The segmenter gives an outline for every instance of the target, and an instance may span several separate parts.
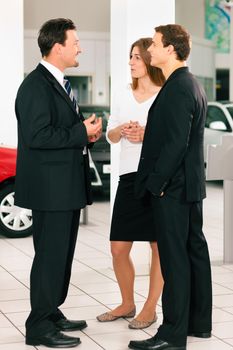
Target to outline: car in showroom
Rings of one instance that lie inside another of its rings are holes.
[[[26,237],[32,234],[32,217],[31,210],[27,209],[20,208],[14,205],[14,188],[16,165],[16,158],[17,152],[15,148],[0,146],[0,234],[10,238],[17,238]]]
[[[103,130],[101,138],[98,140],[90,150],[91,157],[90,158],[91,174],[92,188],[100,192],[109,194],[110,190],[110,173],[111,169],[110,164],[110,146],[106,139],[105,134],[109,116],[110,110],[109,106],[95,105],[81,105],[80,110],[85,118],[87,118],[95,112],[96,117],[101,117],[102,119]]]
[[[223,135],[229,133],[233,133],[233,102],[225,101],[218,101],[214,102],[208,102],[207,114],[206,119],[205,125],[204,142],[204,153],[205,165],[207,162],[207,153],[208,145],[217,145],[221,144]]]
[[[0,234],[10,238],[17,238],[26,237],[32,234],[32,217],[31,210],[18,207],[14,205],[14,187],[16,168],[16,160],[17,152],[16,148],[8,147],[1,145],[0,148]],[[110,145],[106,142],[105,135],[106,128],[109,115],[109,107],[97,106],[81,106],[82,112],[85,118],[94,113],[95,113],[97,117],[102,117],[103,121],[103,133],[101,137],[90,150],[90,167],[91,173],[92,189],[97,189],[101,191],[109,192],[110,180]]]

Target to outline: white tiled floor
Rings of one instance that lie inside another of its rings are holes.
[[[153,335],[162,318],[161,307],[158,307],[159,323],[143,331],[128,330],[128,321],[122,319],[111,323],[103,324],[96,321],[96,315],[113,308],[120,300],[120,295],[114,274],[112,270],[108,239],[109,229],[109,202],[97,201],[93,206],[89,207],[89,225],[80,227],[78,244],[76,251],[69,295],[62,309],[68,318],[79,319],[85,318],[88,322],[88,328],[80,332],[74,332],[73,334],[81,337],[82,343],[78,348],[82,350],[95,350],[99,349],[114,350],[126,350],[130,339],[145,339]],[[208,184],[208,197],[204,203],[204,211],[205,223],[204,228],[209,245],[212,264],[214,304],[213,315],[213,335],[211,339],[205,340],[189,337],[187,350],[233,350],[233,265],[223,265],[223,193],[221,184]],[[7,239],[0,236],[0,350],[28,350],[34,348],[24,345],[24,323],[30,309],[29,300],[29,277],[30,267],[33,255],[32,238],[20,239]],[[148,283],[148,276],[136,276],[136,303],[139,310],[145,299]]]

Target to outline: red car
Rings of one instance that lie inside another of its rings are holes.
[[[16,167],[16,160],[17,150],[13,148],[1,146],[0,149],[0,234],[1,234],[10,238],[17,238],[24,237],[28,236],[32,234],[32,219],[31,210],[20,208],[14,205],[14,186]]]

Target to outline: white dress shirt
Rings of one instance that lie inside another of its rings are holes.
[[[43,59],[39,62],[55,77],[55,78],[60,84],[63,88],[65,91],[64,82],[63,84],[64,78],[64,73],[56,67]]]
[[[133,94],[132,90],[130,86],[128,86],[126,91],[122,95],[118,97],[119,104],[112,113],[109,118],[106,134],[106,138],[109,143],[113,144],[108,136],[108,132],[113,129],[122,124],[132,121],[138,121],[141,126],[145,126],[147,121],[148,111],[156,97],[157,93],[145,101],[140,103],[135,98]],[[120,156],[119,171],[119,175],[127,174],[128,173],[137,171],[142,146],[142,142],[135,143],[128,141],[126,138],[122,137],[119,142],[121,147]]]

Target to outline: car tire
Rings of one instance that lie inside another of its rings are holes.
[[[1,234],[9,238],[20,238],[30,236],[32,233],[32,217],[31,210],[27,209],[20,208],[14,205],[14,183],[8,183],[0,189],[0,234]]]

